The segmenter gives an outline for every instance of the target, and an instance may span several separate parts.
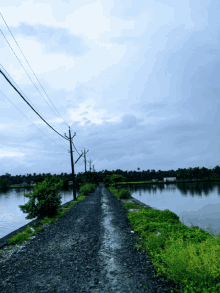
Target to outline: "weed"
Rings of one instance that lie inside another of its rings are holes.
[[[212,232],[208,232],[191,223],[191,227],[184,225],[176,214],[168,210],[163,211],[151,209],[147,209],[140,207],[139,211],[128,213],[127,216],[135,232],[138,232],[141,236],[135,246],[141,248],[142,252],[147,252],[151,260],[156,271],[157,276],[165,276],[176,284],[178,292],[189,293],[195,292],[208,293],[215,293],[220,292],[220,233],[216,238]],[[120,200],[120,195],[116,188],[110,187],[109,190]],[[122,204],[127,208],[135,208],[139,206],[132,203]]]

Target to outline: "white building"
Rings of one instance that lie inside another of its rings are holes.
[[[176,177],[165,177],[167,178],[163,178],[164,182],[169,182],[176,181]]]

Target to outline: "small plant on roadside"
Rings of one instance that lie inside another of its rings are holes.
[[[79,195],[83,195],[86,196],[90,193],[95,190],[96,186],[96,184],[92,184],[86,183],[88,184],[85,184],[81,186],[80,187],[79,191]]]
[[[19,205],[19,207],[24,213],[28,213],[30,214],[24,218],[29,219],[30,219],[41,216],[47,216],[51,217],[57,213],[58,206],[59,208],[61,204],[61,198],[62,198],[59,194],[59,189],[62,187],[63,183],[61,179],[60,181],[54,177],[53,177],[48,180],[48,178],[46,178],[43,182],[38,184],[39,185],[34,186],[34,192],[29,194],[24,194],[25,197],[29,197],[31,199],[24,205]],[[37,200],[37,203],[34,202]]]
[[[131,194],[125,189],[122,189],[119,191],[120,199],[130,199],[131,198]]]

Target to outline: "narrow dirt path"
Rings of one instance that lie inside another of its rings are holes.
[[[140,293],[145,292],[170,292],[169,281],[154,278],[153,267],[146,254],[141,254],[135,246],[136,240],[139,235],[131,232],[132,228],[126,216],[126,211],[119,200],[116,199],[104,185],[99,185],[85,200],[76,204],[59,220],[40,232],[33,238],[27,241],[27,243],[22,249],[11,255],[10,259],[0,264],[0,293],[11,293],[16,292],[20,293],[63,292],[72,292],[109,293],[114,292],[121,293],[136,292]]]

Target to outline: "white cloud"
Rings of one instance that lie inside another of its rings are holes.
[[[88,99],[83,103],[79,105],[81,106],[77,109],[69,109],[68,112],[72,121],[80,121],[80,125],[82,126],[85,125],[86,121],[90,119],[91,123],[98,124],[102,124],[105,117],[106,117],[105,113],[108,111],[101,109],[100,108],[97,112],[94,108],[94,107],[96,104],[96,103],[92,98]],[[117,117],[113,117],[115,118],[110,118],[105,121],[117,121],[120,119]]]
[[[24,155],[23,153],[14,151],[9,151],[2,149],[0,151],[0,158],[11,157],[23,157]]]

